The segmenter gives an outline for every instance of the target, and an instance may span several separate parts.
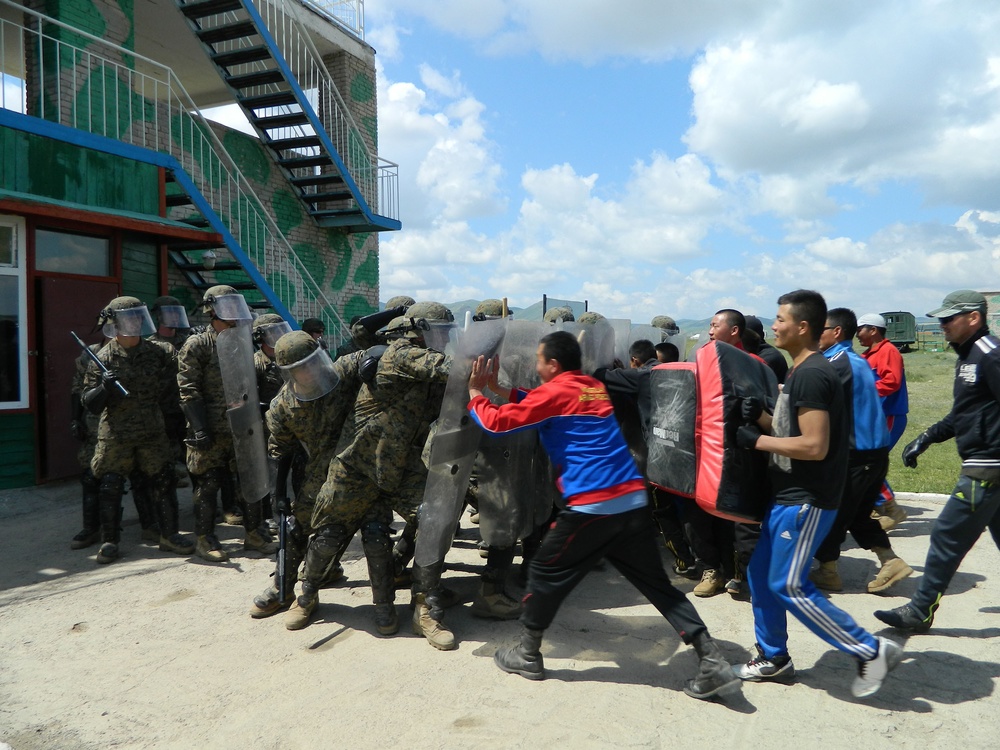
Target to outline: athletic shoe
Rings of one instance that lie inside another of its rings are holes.
[[[920,633],[927,632],[933,624],[934,614],[925,617],[909,603],[893,609],[874,612],[874,616],[881,621],[895,628]]]
[[[759,644],[755,644],[756,656],[750,659],[747,663],[734,668],[735,675],[742,680],[758,682],[763,681],[780,681],[792,679],[795,673],[794,666],[789,655],[780,655],[770,658],[765,656]]]
[[[880,688],[888,673],[900,663],[903,657],[903,650],[901,646],[892,640],[882,637],[876,637],[879,645],[877,656],[872,660],[859,662],[858,667],[858,676],[854,681],[851,688],[852,695],[857,698],[865,698],[874,695]]]
[[[867,588],[869,593],[878,593],[887,590],[896,583],[911,575],[914,571],[902,559],[897,557],[889,560],[884,564],[871,582],[869,582]]]

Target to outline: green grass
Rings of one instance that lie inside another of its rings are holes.
[[[891,455],[888,480],[895,491],[940,493],[949,494],[955,485],[961,467],[954,441],[933,445],[918,459],[918,467],[914,469],[905,468],[901,458],[902,448],[924,430],[942,418],[950,411],[952,403],[952,389],[956,356],[952,351],[939,352],[915,351],[903,355],[909,394],[909,411],[906,431]]]

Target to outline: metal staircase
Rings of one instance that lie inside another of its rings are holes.
[[[397,166],[372,154],[313,42],[294,14],[288,13],[282,0],[177,0],[178,6],[263,143],[268,148],[312,216],[321,227],[343,227],[352,232],[400,230],[396,207]]]
[[[167,176],[167,218],[207,229],[205,243],[168,243],[170,258],[195,288],[202,289],[214,283],[228,283],[244,291],[249,303],[258,308],[270,307],[294,324],[310,316],[322,319],[335,347],[350,334],[337,310],[292,247],[172,71],[158,62],[6,0],[0,2],[23,14],[24,25],[0,18],[0,61],[5,82],[23,81],[20,93],[5,85],[1,101],[0,124],[163,167]],[[214,270],[205,269],[200,254],[211,248],[219,255]],[[220,246],[211,235],[223,238]]]

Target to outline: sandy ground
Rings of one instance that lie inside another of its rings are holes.
[[[548,677],[540,683],[500,672],[491,661],[496,647],[513,641],[518,623],[475,620],[468,612],[481,565],[474,527],[466,525],[451,554],[447,583],[465,599],[446,619],[461,641],[456,652],[438,652],[408,630],[408,594],[400,592],[397,605],[403,627],[395,638],[375,635],[366,570],[357,541],[345,558],[346,584],[322,592],[318,619],[304,631],[287,632],[280,616],[256,621],[247,616],[251,597],[266,585],[273,562],[240,550],[240,529],[219,527],[233,560],[218,566],[174,556],[140,544],[134,508],[126,506],[122,561],[102,567],[94,563],[95,548],[72,552],[67,545],[80,526],[75,483],[0,493],[5,534],[0,569],[0,741],[17,750],[64,748],[523,748],[803,748],[996,748],[997,681],[1000,676],[1000,554],[986,535],[966,559],[930,633],[908,639],[907,657],[876,697],[860,703],[849,696],[855,663],[792,622],[790,647],[799,675],[793,685],[752,684],[724,703],[695,701],[680,692],[697,659],[648,603],[611,569],[593,573],[566,602],[543,645]],[[876,568],[874,557],[850,547],[841,561],[847,591],[832,598],[871,630],[903,640],[873,618],[873,610],[904,603],[917,575],[882,597],[861,592]],[[744,660],[753,641],[750,607],[723,594],[696,605],[731,661]],[[903,499],[911,518],[892,534],[894,546],[919,574],[939,501]],[[182,491],[182,527],[191,527],[189,493]]]

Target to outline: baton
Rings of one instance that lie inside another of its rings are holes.
[[[83,351],[97,366],[105,374],[109,372],[108,368],[80,337],[74,331],[70,331],[71,335]],[[116,379],[115,384],[123,396],[127,397],[130,395],[129,392],[121,382]]]
[[[277,578],[277,588],[279,592],[279,600],[284,604],[287,593],[285,589],[287,559],[286,550],[287,550],[288,518],[284,512],[279,512],[279,545],[276,560],[276,569],[275,574]]]

